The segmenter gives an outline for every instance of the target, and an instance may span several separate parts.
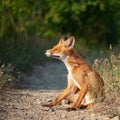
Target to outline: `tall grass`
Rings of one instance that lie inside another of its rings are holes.
[[[106,53],[102,53],[105,54],[104,57],[101,57],[94,60],[94,62],[93,67],[98,70],[102,77],[104,81],[105,85],[105,99],[104,104],[105,106],[101,109],[105,109],[104,110],[110,117],[111,118],[112,118],[116,116],[120,116],[120,106],[119,108],[120,104],[120,54],[119,49],[113,50],[112,48]]]
[[[15,39],[11,40],[7,39],[9,40],[0,41],[1,42],[0,47],[0,53],[1,57],[0,55],[1,64],[11,64],[16,68],[20,69],[21,70],[26,70],[26,69],[31,67],[32,65],[36,60],[37,58],[38,60],[38,55],[39,57],[41,52],[42,52],[41,48],[41,44],[34,40],[35,41],[27,41]]]
[[[54,45],[52,44],[56,41],[52,40],[50,41],[47,39],[40,38],[34,37],[29,38],[25,39],[27,38],[21,37],[19,39],[18,35],[15,39],[15,37],[11,38],[5,37],[0,39],[0,71],[4,72],[3,73],[0,77],[0,83],[1,88],[7,84],[8,84],[8,80],[10,82],[15,81],[18,76],[20,72],[27,72],[31,70],[33,66],[34,65],[38,63],[44,64],[44,63],[46,60],[46,58],[44,54],[45,50],[49,48],[49,46]]]
[[[95,60],[93,66],[94,68],[98,70],[103,78],[104,78],[105,86],[106,93],[110,94],[114,94],[114,96],[116,95],[120,97],[120,94],[117,93],[120,93],[120,53],[117,51],[113,52],[115,51],[111,49],[112,50],[110,50],[105,54],[108,56],[101,58],[103,57],[96,59]]]

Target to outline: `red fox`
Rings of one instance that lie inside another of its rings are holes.
[[[53,48],[46,51],[46,56],[49,57],[56,58],[62,61],[65,65],[68,71],[68,84],[65,90],[55,99],[49,104],[45,106],[53,107],[64,99],[68,99],[69,101],[74,102],[73,106],[69,108],[66,109],[69,110],[76,110],[76,109],[84,107],[85,108],[90,108],[93,106],[94,102],[99,100],[101,103],[104,99],[104,82],[103,80],[98,73],[93,69],[92,69],[81,55],[79,55],[73,47],[75,42],[75,38],[73,36],[69,37],[65,36],[61,38],[58,44],[53,47]]]

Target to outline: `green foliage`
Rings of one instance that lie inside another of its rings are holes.
[[[65,33],[74,35],[81,38],[78,40],[84,40],[89,46],[93,45],[102,44],[115,44],[119,40],[117,37],[119,31],[117,28],[120,17],[120,2],[117,0],[112,1],[106,0],[100,0],[102,1],[94,0],[88,0],[84,1],[78,0],[60,1],[56,1],[46,0],[45,4],[48,4],[48,8],[44,14],[45,22],[48,28],[52,28],[45,32],[45,35],[52,36],[50,35],[54,36],[55,32],[57,34],[65,34]]]
[[[107,104],[109,107],[105,110],[106,112],[110,117],[111,118],[116,117],[114,116],[119,116],[120,114],[120,110],[118,106],[119,106],[120,102],[120,79],[119,81],[120,75],[120,54],[118,49],[113,50],[110,46],[110,50],[105,52],[106,51],[102,52],[101,51],[100,58],[96,59],[95,60],[93,66],[96,70],[98,70],[102,77],[104,81],[105,85],[105,95],[104,108]]]
[[[27,37],[28,33],[32,35],[35,35],[39,36],[40,34],[40,30],[41,28],[40,24],[41,20],[40,18],[41,12],[39,7],[40,3],[30,0],[26,1],[22,0],[21,1],[11,0],[2,0],[0,4],[0,15],[1,29],[0,36],[4,36],[3,35],[7,37],[12,35],[15,36],[17,34],[23,35]]]
[[[106,0],[82,0],[84,1],[78,0],[68,0],[70,1],[58,0],[57,1],[49,0],[34,1],[30,0],[26,1],[22,0],[18,2],[19,1],[13,0],[2,0],[0,3],[0,16],[1,30],[0,35],[3,39],[3,37],[24,36],[26,40],[27,38],[28,40],[30,36],[35,36],[41,37],[45,36],[55,38],[54,36],[59,36],[62,34],[69,34],[76,35],[74,36],[81,38],[78,40],[84,40],[89,46],[91,45],[104,44],[113,44],[118,42],[119,41],[120,31],[119,27],[120,25],[119,18],[120,20],[120,4],[119,0],[110,0],[112,1]]]
[[[77,39],[77,48],[84,51],[88,52],[89,49],[82,47],[88,45],[91,49],[94,46],[98,46],[111,43],[114,44],[120,41],[120,21],[119,23],[120,15],[120,4],[119,0],[110,0],[112,1],[106,0],[71,0],[67,1],[59,0],[55,1],[51,0],[39,0],[41,1],[36,0],[34,1],[30,0],[24,1],[26,0],[15,1],[17,0],[1,0],[0,3],[0,60],[0,64],[12,64],[15,68],[23,70],[30,69],[35,62],[36,64],[39,60],[44,62],[44,50],[57,41],[54,40],[59,38],[63,34],[67,34],[74,35]]]
[[[115,52],[112,50],[108,51],[107,50],[106,57],[102,57],[98,59],[95,59],[95,61],[93,65],[94,68],[98,70],[101,74],[101,75],[104,79],[105,85],[106,94],[109,95],[110,95],[111,99],[112,97],[111,98],[112,94],[114,99],[115,96],[116,99],[120,99],[120,94],[119,96],[120,88],[120,79],[119,81],[120,75],[120,54],[118,54],[114,53],[118,51],[116,49]]]
[[[46,46],[43,44],[38,40],[31,40],[25,41],[21,40],[21,42],[18,38],[18,40],[12,40],[0,41],[0,58],[1,62],[0,64],[7,64],[9,63],[13,65],[15,69],[18,69],[23,71],[30,70],[32,68],[33,64],[44,61],[45,57],[44,59],[44,51],[47,45]]]
[[[0,66],[0,91],[2,89],[6,89],[13,88],[14,87],[17,80],[16,79],[13,75],[13,66],[10,64],[6,65],[4,65]]]

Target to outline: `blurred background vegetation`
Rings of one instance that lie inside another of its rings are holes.
[[[45,60],[44,51],[49,48],[54,44],[58,42],[59,38],[64,34],[70,35],[74,35],[76,38],[76,48],[85,54],[88,54],[90,50],[93,56],[95,50],[106,48],[110,45],[115,46],[119,45],[120,41],[120,0],[67,0],[69,1],[61,0],[30,0],[1,0],[0,3],[0,68],[2,72],[9,74],[17,74],[13,72],[16,71],[27,71],[31,69],[34,64],[38,63],[42,64]]]

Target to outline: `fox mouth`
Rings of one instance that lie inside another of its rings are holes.
[[[55,55],[51,55],[50,57],[59,59],[60,57],[61,56]]]
[[[55,55],[47,52],[44,54],[48,57],[59,59],[61,57],[59,55]]]

